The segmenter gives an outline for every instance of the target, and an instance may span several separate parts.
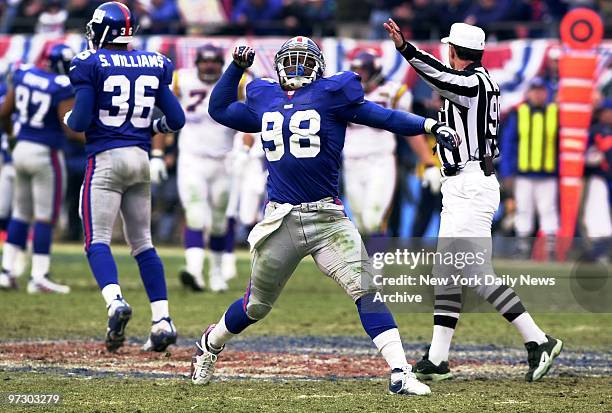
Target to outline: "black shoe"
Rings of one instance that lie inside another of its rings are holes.
[[[415,374],[419,380],[431,380],[435,382],[450,379],[453,377],[452,373],[450,372],[449,365],[447,361],[442,361],[439,365],[435,365],[434,363],[430,361],[428,357],[428,353],[426,353],[421,360],[416,363],[414,370]]]
[[[537,381],[545,375],[547,374],[555,359],[560,353],[563,347],[563,342],[550,336],[546,335],[548,341],[539,345],[535,342],[529,342],[525,344],[525,346],[528,352],[528,359],[529,369],[525,377],[527,382]]]
[[[118,303],[114,308],[113,312],[109,316],[105,343],[106,347],[109,352],[114,352],[124,344],[125,338],[125,329],[132,316],[132,309],[123,298],[117,297]]]
[[[204,286],[197,281],[195,276],[185,270],[180,270],[179,277],[181,282],[183,286],[196,292],[204,292]]]

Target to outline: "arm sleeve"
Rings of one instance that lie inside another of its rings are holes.
[[[76,92],[74,107],[67,121],[67,125],[73,130],[77,132],[83,132],[87,130],[93,119],[93,113],[96,94],[92,86],[80,85]]]
[[[166,84],[161,86],[157,93],[156,104],[166,117],[167,126],[174,131],[180,130],[185,125],[185,114],[178,100],[170,89],[169,85]]]
[[[502,179],[512,176],[516,173],[517,157],[517,137],[518,133],[517,128],[517,119],[516,112],[512,112],[508,117],[506,122],[502,129],[500,140],[501,149],[500,170],[500,175]]]
[[[362,103],[347,106],[345,111],[338,112],[338,115],[344,120],[348,122],[355,123],[386,130],[399,135],[408,136],[419,135],[425,133],[425,118],[409,113],[385,108],[367,100]]]
[[[428,53],[416,48],[415,46],[408,42],[405,49],[401,53],[404,57],[424,80],[442,96],[457,104],[465,107],[469,107],[470,99],[478,95],[479,81],[477,76],[474,72],[455,70],[450,68]]]
[[[210,99],[209,106],[209,114],[215,121],[227,127],[249,133],[261,132],[261,126],[255,113],[251,110],[247,104],[238,101],[238,86],[244,70],[233,63],[231,63],[213,89]]]

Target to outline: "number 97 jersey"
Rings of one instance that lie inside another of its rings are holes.
[[[180,100],[181,105],[184,109],[186,120],[185,126],[181,129],[181,133],[178,141],[179,153],[188,153],[192,155],[220,158],[225,156],[232,150],[235,131],[220,124],[213,120],[208,112],[210,95],[214,84],[203,82],[198,76],[196,68],[180,69],[175,72],[173,84],[173,91]]]
[[[167,88],[171,84],[174,67],[171,61],[159,53],[145,51],[100,49],[84,51],[74,58],[71,65],[69,76],[77,94],[80,88],[92,88],[95,98],[93,122],[85,132],[86,138],[86,150],[89,155],[120,147],[137,146],[146,151],[150,150],[151,134],[150,128],[152,115],[158,92],[161,88]]]

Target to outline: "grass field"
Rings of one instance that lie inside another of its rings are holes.
[[[368,411],[612,411],[611,378],[612,314],[565,314],[559,312],[533,315],[544,330],[565,340],[566,350],[560,358],[561,366],[541,383],[528,384],[521,381],[525,367],[521,340],[517,332],[497,314],[464,314],[454,339],[458,380],[433,385],[434,396],[424,399],[390,397],[385,394],[386,371],[364,336],[353,304],[333,282],[321,275],[311,261],[306,260],[300,265],[271,314],[264,320],[246,331],[242,340],[229,347],[220,360],[220,379],[207,388],[192,387],[184,376],[188,371],[191,342],[206,325],[217,320],[229,303],[242,294],[248,278],[248,256],[242,252],[239,261],[239,277],[230,283],[230,292],[221,295],[189,293],[181,288],[176,275],[182,263],[181,250],[161,247],[160,253],[166,266],[172,316],[182,338],[171,354],[151,356],[139,353],[137,345],[143,342],[150,326],[148,302],[135,265],[125,248],[114,247],[124,295],[135,311],[127,332],[131,345],[117,355],[104,354],[102,342],[106,319],[104,304],[79,246],[56,247],[53,260],[53,278],[69,284],[73,290],[68,296],[27,296],[23,278],[20,291],[0,294],[0,312],[4,314],[0,338],[0,394],[60,392],[64,401],[53,410],[80,411]],[[410,360],[419,357],[431,334],[431,314],[397,313],[396,317]],[[0,402],[0,410],[8,407]]]

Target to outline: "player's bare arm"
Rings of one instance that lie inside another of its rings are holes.
[[[12,113],[14,109],[15,97],[14,88],[10,85],[5,96],[2,106],[0,106],[0,125],[5,132],[10,136],[12,135],[12,128],[13,126],[10,118]]]
[[[77,141],[84,144],[85,142],[85,137],[84,133],[74,131],[67,126],[63,121],[66,116],[73,108],[75,99],[72,98],[61,101],[58,105],[57,113],[63,130],[67,138]]]

